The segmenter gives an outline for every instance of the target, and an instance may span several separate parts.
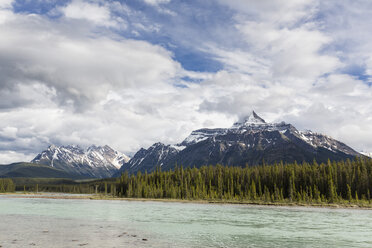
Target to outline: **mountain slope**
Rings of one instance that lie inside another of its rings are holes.
[[[117,172],[121,165],[129,160],[127,156],[116,151],[107,145],[102,147],[91,145],[86,151],[77,146],[61,146],[59,147],[52,145],[47,149],[36,156],[31,162],[46,165],[66,172],[70,174],[79,176],[85,178],[101,178],[110,177]]]
[[[255,165],[265,163],[304,161],[312,162],[314,159],[320,162],[325,162],[329,159],[334,160],[342,160],[360,155],[350,147],[328,136],[307,131],[298,131],[293,125],[284,123],[267,123],[253,111],[250,115],[238,122],[233,124],[232,128],[201,129],[193,131],[184,141],[176,145],[168,145],[157,143],[148,149],[142,149],[134,155],[133,159],[123,165],[119,172],[127,170],[131,173],[148,171],[152,171],[158,166],[165,170],[171,169],[176,165],[181,165],[185,167],[194,166],[199,167],[203,165],[213,165],[218,164],[236,166]]]
[[[7,165],[0,165],[0,177],[11,178],[17,177],[30,178],[74,178],[75,176],[68,173],[64,171],[44,165],[32,163],[26,163],[22,162],[20,163],[15,163]]]

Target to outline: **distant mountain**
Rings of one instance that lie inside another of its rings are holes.
[[[33,163],[46,165],[66,172],[66,173],[84,178],[103,178],[110,177],[119,170],[122,164],[129,161],[129,157],[112,149],[112,148],[106,145],[104,147],[92,145],[86,151],[78,146],[60,146],[50,145],[48,149],[38,154],[31,162]]]
[[[174,157],[178,154],[178,150],[173,146],[169,145],[165,145],[161,143],[156,143],[147,149],[147,150],[142,148],[136,153],[134,157],[122,166],[121,169],[123,169],[129,166],[132,171],[153,171],[155,165],[163,166],[164,164],[169,162],[170,159]]]
[[[28,178],[75,178],[76,176],[70,174],[62,170],[50,167],[50,166],[43,165],[31,163],[26,163],[23,162],[19,163],[15,163],[7,165],[0,165],[0,177],[7,178],[13,178],[17,177]]]
[[[173,168],[177,165],[186,167],[193,166],[199,167],[203,165],[214,165],[218,164],[235,166],[256,165],[263,163],[288,162],[302,162],[304,161],[311,162],[315,159],[319,162],[325,162],[329,159],[334,160],[342,160],[361,155],[343,143],[325,135],[316,133],[309,131],[299,131],[292,125],[284,122],[278,123],[267,123],[253,111],[251,114],[242,120],[233,124],[232,128],[201,129],[193,131],[184,141],[176,145],[167,145],[160,143],[156,143],[147,149],[141,149],[134,155],[132,159],[123,165],[115,176],[126,170],[131,173],[142,172],[146,171],[151,172],[159,165],[164,171]]]

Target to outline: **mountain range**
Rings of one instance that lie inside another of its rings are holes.
[[[319,163],[329,160],[339,160],[352,159],[357,156],[364,156],[345,144],[328,136],[310,131],[299,131],[292,125],[284,122],[276,123],[267,123],[253,111],[250,115],[235,123],[229,128],[201,129],[193,131],[188,137],[178,144],[165,144],[158,142],[146,149],[142,148],[131,158],[107,146],[98,146],[92,145],[85,150],[77,146],[58,146],[52,145],[37,155],[31,162],[32,164],[23,163],[5,167],[2,174],[0,169],[0,176],[8,175],[27,175],[27,170],[44,177],[50,173],[55,177],[58,172],[67,177],[88,178],[97,178],[116,177],[126,170],[132,175],[138,172],[153,172],[158,166],[165,170],[172,169],[176,166],[190,167],[206,165],[250,166],[264,163],[271,164],[277,162],[311,162],[315,159]],[[40,165],[37,169],[34,165]]]
[[[158,165],[164,170],[172,169],[177,165],[187,167],[193,166],[198,167],[205,165],[214,165],[218,164],[234,166],[257,165],[263,163],[271,164],[277,162],[304,162],[312,162],[314,159],[319,162],[325,162],[329,159],[334,160],[342,160],[362,155],[346,145],[328,136],[310,131],[299,131],[292,125],[284,122],[276,123],[267,123],[253,111],[250,115],[240,121],[235,123],[229,128],[201,129],[193,131],[185,140],[178,144],[174,145],[168,145],[161,143],[156,143],[147,149],[141,149],[127,162],[122,166],[116,176],[120,175],[121,172],[126,171],[130,173],[142,172],[146,171],[151,173]]]
[[[70,174],[76,175],[85,178],[101,178],[112,177],[124,163],[129,162],[129,157],[117,151],[106,145],[104,146],[98,146],[92,145],[85,150],[78,146],[60,146],[50,145],[48,149],[38,154],[30,163],[52,166],[51,167],[62,170]]]

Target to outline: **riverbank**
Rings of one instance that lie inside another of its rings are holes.
[[[20,192],[16,193],[0,193],[0,195],[5,195],[9,197],[20,198],[37,198],[60,199],[75,199],[98,200],[106,200],[129,201],[141,201],[164,202],[189,203],[204,204],[224,204],[260,206],[267,206],[290,207],[307,207],[324,208],[328,208],[361,209],[365,209],[372,210],[372,204],[367,201],[351,202],[328,203],[322,202],[321,203],[315,202],[275,202],[255,201],[221,200],[211,200],[175,199],[153,198],[125,198],[113,197],[109,195],[99,194],[77,194],[55,193],[44,192],[36,193],[27,193]]]

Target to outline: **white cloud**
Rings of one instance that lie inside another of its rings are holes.
[[[331,36],[333,37],[333,42],[329,46],[327,50],[335,56],[339,57],[346,65],[346,70],[355,73],[355,68],[359,74],[365,73],[367,77],[371,80],[371,60],[372,34],[368,31],[372,29],[372,22],[367,21],[371,14],[372,2],[367,0],[357,0],[355,1],[349,0],[337,1],[337,3],[330,1],[320,1],[320,7],[322,11],[322,29]]]
[[[254,19],[258,21],[268,22],[274,24],[280,24],[284,25],[291,26],[302,20],[312,16],[317,9],[318,4],[318,0],[304,0],[300,1],[296,0],[289,0],[285,1],[277,0],[217,0],[221,3],[224,4],[237,11],[238,11],[239,17],[245,18]]]
[[[0,160],[2,164],[8,164],[18,162],[23,162],[32,160],[34,157],[34,155],[32,154],[25,154],[21,152],[11,151],[0,151]]]
[[[14,0],[2,0],[0,3],[0,9],[8,9],[12,7],[12,2],[13,4]]]
[[[372,83],[372,55],[370,55],[368,59],[366,61],[366,73],[369,77],[369,82]]]
[[[172,0],[143,0],[148,4],[153,5],[166,4],[170,2]]]
[[[145,0],[143,1],[147,4],[155,7],[154,9],[160,13],[165,14],[171,16],[176,16],[177,14],[173,11],[163,6],[171,2],[171,0]]]
[[[93,36],[89,31],[81,34],[71,34],[64,32],[64,27],[57,28],[47,25],[48,21],[39,17],[29,16],[19,16],[14,20],[1,27],[0,36],[8,38],[0,40],[0,51],[1,55],[0,64],[5,65],[1,69],[2,84],[6,84],[8,88],[14,88],[16,84],[28,84],[35,83],[44,84],[56,91],[57,100],[63,104],[70,103],[76,108],[83,108],[106,97],[108,91],[122,88],[135,88],[139,90],[143,87],[167,84],[170,79],[176,76],[181,69],[178,63],[172,60],[172,54],[158,46],[154,46],[146,42],[121,39],[119,40]],[[31,33],[26,30],[33,29]]]
[[[12,7],[12,4],[14,0],[4,0],[0,1],[0,25],[5,23],[6,22],[12,19],[12,15],[13,16],[11,11]]]
[[[270,60],[271,64],[271,71],[274,78],[284,78],[289,77],[314,79],[326,73],[332,72],[340,66],[340,63],[336,57],[320,54],[320,49],[330,42],[330,38],[319,31],[305,25],[301,27],[292,29],[282,28],[276,28],[265,24],[254,22],[249,22],[238,25],[238,27],[245,36],[250,45],[255,48],[253,51],[256,56],[262,56]]]
[[[126,28],[126,24],[123,19],[116,17],[111,16],[110,7],[109,5],[101,5],[97,3],[85,2],[81,0],[75,0],[59,10],[68,18],[75,19],[79,19],[86,20],[96,25],[100,26],[113,27],[125,29]]]
[[[317,1],[312,0],[302,1],[243,1],[237,0],[229,1],[219,0],[223,3],[237,10],[236,18],[237,22],[236,27],[247,46],[246,48],[230,49],[232,48],[214,48],[217,58],[225,64],[227,69],[253,75],[259,80],[263,80],[263,78],[272,82],[278,82],[291,85],[293,87],[311,87],[311,84],[319,77],[327,73],[331,73],[338,69],[342,64],[337,57],[321,53],[322,49],[333,41],[331,37],[320,31],[320,24],[312,20],[312,18],[318,5]]]

